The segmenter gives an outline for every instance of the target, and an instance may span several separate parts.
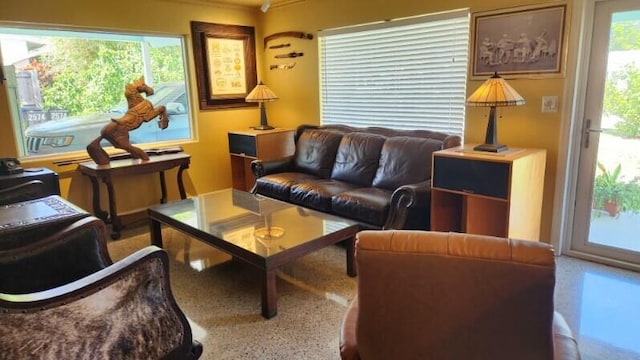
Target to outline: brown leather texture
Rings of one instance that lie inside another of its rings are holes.
[[[340,144],[331,176],[332,179],[348,182],[362,186],[370,186],[378,168],[379,164],[381,150],[387,138],[381,135],[355,132],[345,134],[342,139]]]
[[[467,234],[420,231],[363,231],[357,235],[356,256],[358,272],[358,293],[347,312],[341,334],[340,350],[343,359],[580,359],[576,343],[560,314],[554,312],[555,261],[552,247],[543,243]]]
[[[298,171],[314,175],[321,178],[329,178],[332,171],[337,150],[343,134],[330,131],[311,130],[302,134],[298,139],[294,159],[295,167]]]
[[[431,177],[431,154],[435,151],[444,149],[441,141],[432,139],[424,139],[408,137],[393,137],[386,140],[380,154],[380,158],[379,165],[372,183],[372,187],[384,188],[390,190],[395,189],[403,185],[416,183],[427,180]]]

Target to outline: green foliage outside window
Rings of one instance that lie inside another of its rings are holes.
[[[609,78],[605,86],[604,113],[611,115],[615,115],[623,119],[615,124],[614,133],[621,136],[633,138],[640,138],[640,69],[632,65],[627,65],[620,71],[614,72]]]
[[[609,50],[612,51],[637,50],[638,44],[640,37],[640,22],[636,21],[625,21],[621,22],[613,22],[611,29]]]
[[[610,115],[614,115],[620,117],[621,121],[617,122],[613,131],[616,135],[632,138],[640,138],[640,69],[632,63],[626,65],[620,70],[616,71],[609,76],[605,85],[605,91],[603,109],[605,114]],[[640,42],[640,21],[630,21],[628,22],[613,23],[611,33],[610,51],[622,51],[639,50],[638,45]]]
[[[70,116],[95,113],[105,113],[124,101],[124,86],[144,74],[143,56],[140,42],[95,40],[67,38],[52,38],[50,45],[53,49],[40,57],[29,66],[38,70],[40,79],[48,80],[41,83],[44,108],[65,108]],[[183,81],[184,72],[180,45],[150,48],[151,72],[154,76],[153,83]]]
[[[596,165],[600,171],[595,180],[593,198],[593,204],[595,209],[603,209],[608,201],[616,205],[618,211],[630,211],[636,213],[640,211],[640,182],[637,178],[630,181],[624,181],[620,178],[621,170],[621,164],[619,164],[612,170],[606,168],[601,162]]]

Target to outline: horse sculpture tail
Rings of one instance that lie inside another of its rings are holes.
[[[100,145],[100,143],[103,138],[102,136],[99,136],[88,145],[87,145],[86,149],[90,156],[96,164],[101,165],[105,165],[110,163],[110,158],[108,154]]]

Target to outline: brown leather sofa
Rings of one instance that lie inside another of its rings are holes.
[[[340,344],[341,359],[424,359],[471,360],[475,359],[512,360],[579,359],[580,355],[571,331],[560,314],[554,311],[555,259],[553,249],[544,243],[456,233],[412,231],[364,231],[357,234],[356,255],[358,273],[356,298],[350,304],[342,325]]]
[[[303,125],[297,128],[295,136],[296,147],[295,154],[283,159],[268,161],[255,160],[252,164],[252,169],[257,179],[252,192],[306,207],[359,221],[365,228],[380,229],[429,229],[431,157],[433,151],[460,145],[461,137],[423,130],[396,130],[384,128],[359,128],[341,125],[318,126]]]

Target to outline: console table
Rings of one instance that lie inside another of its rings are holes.
[[[79,164],[79,169],[81,173],[89,177],[91,181],[93,193],[93,210],[95,215],[107,223],[111,223],[112,227],[111,238],[116,239],[120,238],[120,231],[123,227],[122,223],[117,213],[115,191],[113,184],[112,179],[119,176],[159,173],[162,196],[159,203],[166,203],[167,198],[164,171],[177,167],[179,167],[177,174],[177,183],[181,198],[185,200],[186,196],[182,176],[183,171],[189,167],[191,155],[184,153],[177,153],[155,156],[151,156],[149,160],[145,161],[138,159],[128,159],[114,160],[105,165],[99,165],[92,161],[84,162]],[[109,203],[109,213],[101,209],[100,201],[99,180],[103,182],[107,187]]]

